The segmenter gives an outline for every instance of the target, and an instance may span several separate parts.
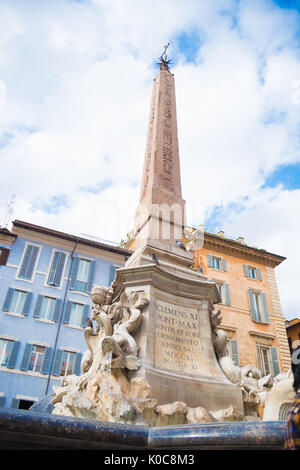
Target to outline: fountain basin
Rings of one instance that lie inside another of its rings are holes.
[[[246,422],[212,423],[193,425],[160,426],[153,428],[145,426],[140,426],[111,423],[60,416],[31,411],[7,409],[3,408],[0,412],[0,445],[2,450],[53,450],[60,449],[121,450],[168,450],[168,452],[179,450],[207,450],[211,449],[242,450],[284,449],[285,421],[258,422],[254,421]]]

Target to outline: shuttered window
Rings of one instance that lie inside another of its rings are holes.
[[[207,260],[208,266],[212,268],[218,270],[225,271],[227,270],[225,258],[219,257],[214,255],[208,254],[207,256]]]
[[[251,279],[262,280],[261,270],[257,267],[255,267],[244,264],[244,273],[247,278]]]
[[[19,271],[18,275],[18,279],[19,278],[26,280],[31,280],[33,276],[34,270],[36,265],[40,247],[33,245],[28,244],[25,253],[23,257],[22,264]]]
[[[38,295],[38,297],[35,308],[34,313],[34,318],[38,318],[40,319],[52,321],[58,321],[61,311],[62,302],[60,299],[56,299],[48,296]]]
[[[116,272],[117,267],[113,265],[111,265],[109,269],[109,280],[108,285],[110,286],[112,282],[113,282],[115,278]]]
[[[30,344],[32,343],[27,343],[24,352],[21,364],[20,369],[24,371],[29,371],[36,372],[44,374],[48,374],[50,369],[50,365],[52,354],[52,348],[38,345]]]
[[[66,324],[73,326],[84,327],[86,326],[86,320],[89,314],[90,307],[86,304],[81,304],[76,302],[68,301],[64,312],[64,317],[63,321],[65,325]]]
[[[63,376],[75,374],[76,375],[80,375],[81,371],[80,372],[80,367],[82,356],[82,354],[64,350],[57,349],[55,355],[53,373],[54,376]]]
[[[30,310],[31,305],[33,296],[34,295],[30,292],[19,290],[20,289],[9,288],[7,292],[3,306],[3,311],[6,312],[18,314],[22,315],[27,316]]]
[[[20,344],[18,341],[11,340],[0,338],[0,365],[3,366],[10,368],[14,368],[16,363],[18,353]]]
[[[225,305],[231,305],[230,287],[228,283],[216,283],[219,293],[221,297],[221,303]]]
[[[94,277],[95,265],[95,261],[89,260],[84,259],[79,257],[75,257],[73,261],[72,266],[70,284],[70,289],[73,290],[85,293],[90,293],[92,288]]]
[[[250,289],[248,289],[249,304],[250,304],[251,319],[256,322],[261,323],[269,323],[269,315],[266,297],[265,293],[259,293],[254,291]]]
[[[233,362],[238,366],[239,364],[239,360],[238,345],[237,340],[231,339],[228,340],[228,344],[227,346],[229,354]]]
[[[60,286],[66,258],[66,254],[63,252],[55,251],[53,255],[51,266],[49,272],[47,283],[49,285],[56,286],[54,287],[58,287]]]
[[[259,363],[259,367],[261,371],[263,376],[267,375],[272,374],[274,377],[280,373],[280,366],[278,356],[278,352],[276,347],[270,347],[261,345],[257,345],[258,357]]]

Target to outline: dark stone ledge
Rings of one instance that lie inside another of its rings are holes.
[[[282,450],[284,446],[285,422],[281,421],[269,422],[242,422],[220,423],[158,427],[153,428],[149,427],[111,423],[52,415],[30,411],[1,408],[0,413],[0,449],[28,450],[67,449],[116,450],[128,449],[143,450],[174,450],[237,449],[242,450],[255,449],[259,450],[272,449]]]

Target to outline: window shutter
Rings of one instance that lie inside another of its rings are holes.
[[[54,312],[52,320],[56,322],[60,319],[59,318],[61,312],[62,304],[62,300],[60,299],[56,299],[55,303]]]
[[[63,322],[64,324],[68,324],[69,323],[70,315],[71,311],[72,303],[71,301],[67,301],[66,307],[65,309]]]
[[[31,292],[27,292],[22,313],[23,315],[27,316],[30,310],[31,305],[33,297],[33,293]]]
[[[207,263],[209,267],[212,267],[212,255],[208,254],[207,257]]]
[[[0,266],[2,265],[6,265],[9,255],[10,251],[9,249],[2,247],[0,249]]]
[[[229,284],[227,283],[224,284],[225,296],[225,305],[231,305],[230,288]]]
[[[248,289],[249,303],[250,304],[251,318],[253,321],[257,321],[257,316],[255,306],[253,295],[253,291],[252,293],[251,289]]]
[[[74,367],[73,373],[76,375],[80,375],[81,371],[81,366],[82,354],[80,353],[76,353],[76,355]]]
[[[43,295],[40,295],[39,293],[37,300],[33,316],[34,318],[38,318],[40,317],[40,313],[43,300]]]
[[[109,280],[108,285],[110,286],[113,281],[114,281],[116,273],[116,266],[112,265],[111,264],[109,271]]]
[[[256,268],[257,279],[261,281],[262,279],[261,270],[258,268]]]
[[[15,367],[17,359],[20,343],[19,341],[15,341],[12,347],[12,350],[11,350],[7,365],[7,367],[12,369]]]
[[[89,271],[89,275],[87,285],[86,292],[89,293],[91,292],[94,279],[95,265],[96,264],[95,261],[91,261]]]
[[[18,409],[19,405],[19,401],[21,400],[17,399],[13,398],[15,399],[12,399],[11,406],[12,409]]]
[[[76,257],[73,259],[72,266],[70,280],[70,288],[71,290],[75,290],[75,286],[77,275],[79,264],[80,258],[78,257]]]
[[[89,309],[90,309],[89,305],[85,304],[87,305],[84,305],[83,313],[82,318],[81,325],[82,327],[86,327],[86,319],[88,318],[89,314]]]
[[[39,247],[31,245],[28,245],[26,251],[21,268],[19,273],[19,277],[29,280],[33,277],[32,276],[35,266],[39,250]]]
[[[8,312],[10,307],[11,301],[14,293],[14,289],[12,288],[8,288],[8,289],[5,300],[3,306],[3,311],[7,311]]]
[[[270,348],[271,352],[271,356],[273,371],[274,377],[280,373],[280,366],[278,356],[277,347],[272,347]]]
[[[267,303],[266,297],[265,293],[262,293],[261,296],[262,303],[263,317],[263,322],[265,323],[269,323],[269,315]]]
[[[243,266],[244,270],[244,275],[247,277],[249,277],[249,269],[248,265],[244,264]]]
[[[239,360],[238,347],[237,340],[232,340],[231,338],[230,342],[231,348],[231,353],[233,362],[238,366],[239,366]]]
[[[220,262],[221,266],[221,270],[226,271],[226,259],[222,258],[221,259],[221,264]]]
[[[21,268],[19,273],[19,277],[23,277],[26,278],[27,274],[27,269],[29,265],[32,251],[33,247],[30,245],[29,244],[26,248],[26,251],[23,260]]]
[[[28,343],[27,343],[25,347],[25,349],[23,357],[20,368],[20,370],[27,371],[28,369],[31,353],[33,349],[33,345]]]
[[[54,280],[57,267],[58,260],[59,254],[60,253],[56,251],[54,254],[52,261],[52,262],[49,274],[47,283],[51,285],[55,284],[54,283]]]
[[[63,272],[63,269],[65,264],[66,254],[61,252],[60,252],[55,276],[54,279],[54,286],[58,286],[57,287],[60,285]]]
[[[60,376],[61,368],[62,355],[63,351],[58,349],[57,348],[55,355],[53,371],[53,375],[56,376]]]
[[[51,266],[47,283],[54,286],[58,287],[60,284],[66,257],[66,253],[56,251],[54,254]]]
[[[41,373],[44,374],[48,374],[50,370],[51,359],[52,355],[52,348],[48,347],[45,350],[44,356],[41,369]]]

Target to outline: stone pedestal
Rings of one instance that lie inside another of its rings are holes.
[[[141,376],[145,378],[151,387],[151,397],[157,399],[160,405],[176,401],[184,402],[190,407],[201,406],[214,411],[234,405],[243,413],[242,393],[239,388],[228,380],[219,366],[213,346],[210,316],[214,304],[220,301],[216,285],[201,274],[187,267],[191,261],[189,253],[174,253],[175,247],[169,249],[160,247],[158,241],[156,248],[160,265],[147,261],[155,246],[150,243],[139,253],[134,254],[126,267],[117,270],[115,300],[117,300],[123,290],[130,292],[144,291],[149,300],[148,306],[143,309],[141,326],[135,338],[139,347],[139,358],[142,366],[137,371],[129,372],[130,378]]]

